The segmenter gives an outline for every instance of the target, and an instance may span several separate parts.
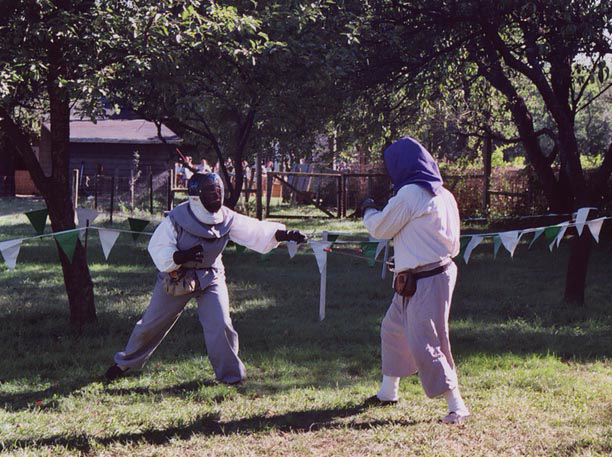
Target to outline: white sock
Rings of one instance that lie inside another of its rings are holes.
[[[444,397],[447,403],[449,412],[454,412],[460,415],[469,415],[469,411],[466,406],[462,398],[458,386],[453,389],[449,389],[444,393]]]
[[[389,376],[383,375],[382,385],[380,389],[376,395],[380,401],[397,401],[398,399],[399,383],[400,379],[399,377]]]

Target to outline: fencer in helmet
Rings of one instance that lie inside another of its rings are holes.
[[[195,173],[188,182],[188,204],[190,209],[198,220],[206,224],[217,224],[223,221],[223,213],[220,211],[223,205],[224,199],[224,187],[220,176],[214,173]]]
[[[305,242],[306,237],[298,231],[287,231],[284,225],[276,222],[262,221],[240,214],[223,205],[224,191],[222,179],[216,173],[196,173],[187,181],[188,200],[175,207],[155,230],[148,247],[152,259],[159,271],[152,297],[143,317],[136,323],[125,349],[115,354],[114,363],[106,372],[106,378],[110,381],[122,376],[129,370],[138,370],[142,368],[177,320],[189,300],[193,298],[197,300],[199,319],[202,326],[209,359],[218,381],[229,384],[241,383],[246,375],[245,368],[238,355],[238,335],[232,325],[229,310],[229,301],[222,258],[222,253],[229,240],[260,253],[265,253],[278,246],[281,241]]]

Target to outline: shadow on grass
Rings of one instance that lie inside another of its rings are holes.
[[[275,431],[289,433],[346,428],[351,428],[357,430],[368,430],[372,428],[391,424],[405,426],[413,426],[419,423],[413,420],[378,420],[363,422],[333,422],[337,419],[341,419],[357,415],[365,411],[367,407],[364,403],[358,405],[336,408],[301,411],[294,411],[274,416],[260,415],[232,421],[222,422],[216,414],[208,414],[200,416],[190,423],[181,427],[172,427],[161,430],[148,430],[140,432],[122,434],[99,438],[90,437],[85,435],[65,437],[61,435],[38,439],[14,440],[0,443],[0,450],[30,449],[51,446],[60,446],[69,450],[77,450],[83,452],[89,452],[94,444],[105,446],[113,444],[136,444],[163,445],[174,439],[186,440],[199,435],[210,436]]]

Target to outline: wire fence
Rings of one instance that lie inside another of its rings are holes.
[[[261,205],[265,206],[266,217],[289,218],[303,216],[301,209],[305,206],[317,208],[314,217],[331,218],[343,218],[355,216],[357,209],[365,197],[373,197],[378,204],[384,204],[392,195],[391,182],[386,174],[374,172],[354,173],[331,172],[267,172],[262,179]],[[504,169],[493,170],[489,180],[483,174],[461,173],[444,175],[445,186],[453,193],[457,201],[462,219],[473,219],[538,214],[546,213],[548,207],[541,188],[535,176],[525,169]],[[141,173],[137,176],[123,177],[108,175],[79,175],[78,170],[73,170],[72,180],[75,203],[80,207],[92,207],[111,216],[118,211],[123,212],[145,211],[153,215],[161,215],[186,197],[186,189],[178,185],[171,170],[160,173]],[[254,205],[258,196],[256,180],[246,180],[239,205],[243,208]],[[276,209],[280,206],[294,208],[296,215],[289,214],[286,210],[280,215]]]

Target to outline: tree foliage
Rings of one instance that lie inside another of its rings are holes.
[[[415,0],[411,1],[365,1],[357,26],[363,51],[359,68],[373,86],[379,88],[412,87],[425,97],[437,93],[437,87],[448,88],[459,80],[471,87],[473,82],[484,79],[502,97],[504,109],[510,113],[528,161],[537,174],[551,209],[557,212],[572,212],[578,207],[600,205],[604,196],[604,188],[612,170],[612,146],[608,150],[600,170],[588,181],[581,166],[577,129],[578,114],[589,107],[611,85],[607,58],[612,52],[612,3],[587,0],[536,0],[527,2],[515,0],[494,1],[490,0]],[[570,262],[565,296],[567,300],[582,302],[588,249],[583,238],[577,238]],[[538,119],[551,121],[549,126],[538,127]],[[593,92],[596,81],[603,85]],[[485,122],[489,136],[493,133]],[[537,96],[538,103],[529,103]]]

